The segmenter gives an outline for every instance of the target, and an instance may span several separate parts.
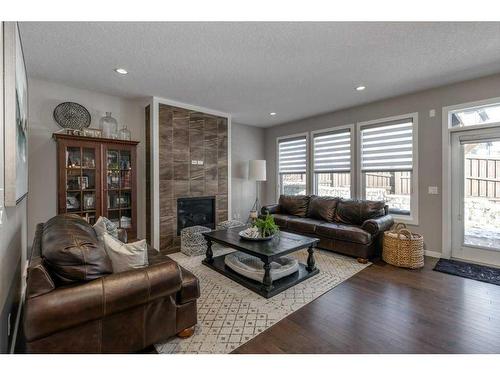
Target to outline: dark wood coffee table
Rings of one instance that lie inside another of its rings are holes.
[[[206,258],[201,262],[205,265],[233,280],[264,297],[269,298],[301,282],[306,279],[319,273],[319,269],[315,266],[314,251],[314,247],[319,243],[319,239],[304,236],[287,232],[280,232],[279,236],[269,241],[252,241],[241,239],[238,233],[246,227],[237,227],[234,228],[203,233],[207,243]],[[255,281],[237,273],[225,265],[225,255],[213,257],[212,245],[215,242],[242,252],[259,258],[264,264],[264,276],[262,282]],[[276,259],[299,250],[308,248],[308,254],[307,265],[300,263],[298,271],[293,274],[274,281],[271,280],[270,270],[271,268],[270,264]]]

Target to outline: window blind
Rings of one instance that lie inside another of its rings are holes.
[[[307,155],[307,149],[306,136],[298,138],[288,139],[279,141],[279,173],[306,173]]]
[[[315,135],[313,142],[314,172],[332,173],[333,172],[349,172],[351,168],[351,133],[349,129],[344,129],[334,132],[324,133]]]
[[[412,118],[402,120],[363,127],[361,129],[361,167],[363,171],[411,171],[413,167],[413,120]]]

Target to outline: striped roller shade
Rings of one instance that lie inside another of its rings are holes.
[[[397,121],[363,127],[361,130],[361,158],[363,171],[411,171],[413,167],[413,120],[410,118]]]
[[[349,172],[351,168],[351,133],[349,129],[344,129],[339,131],[319,134],[314,136],[313,150],[314,160],[314,172],[324,172],[328,173],[335,172]]]
[[[306,171],[307,150],[306,137],[302,137],[283,140],[279,141],[279,173],[305,173]]]

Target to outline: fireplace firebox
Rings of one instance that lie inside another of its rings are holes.
[[[180,235],[183,228],[199,225],[214,229],[215,229],[215,216],[216,212],[215,201],[215,197],[211,196],[207,197],[198,197],[178,198],[177,203],[177,235]]]

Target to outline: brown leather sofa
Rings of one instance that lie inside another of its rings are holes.
[[[388,207],[384,202],[378,201],[349,200],[333,197],[305,196],[307,195],[291,196],[282,195],[279,199],[279,204],[264,206],[261,211],[263,215],[270,213],[281,230],[315,237],[320,239],[318,247],[358,258],[359,262],[365,262],[369,259],[379,255],[382,247],[383,232],[389,229],[394,223],[393,219],[388,213]]]
[[[28,353],[125,353],[139,351],[174,335],[185,336],[192,332],[192,328],[197,322],[197,312],[196,301],[200,294],[198,279],[167,256],[159,254],[152,248],[149,252],[149,267],[118,273],[112,273],[111,263],[104,249],[98,240],[92,227],[77,215],[59,215],[42,224],[38,224],[28,269],[27,286],[23,322],[23,333],[25,341],[25,348]]]

